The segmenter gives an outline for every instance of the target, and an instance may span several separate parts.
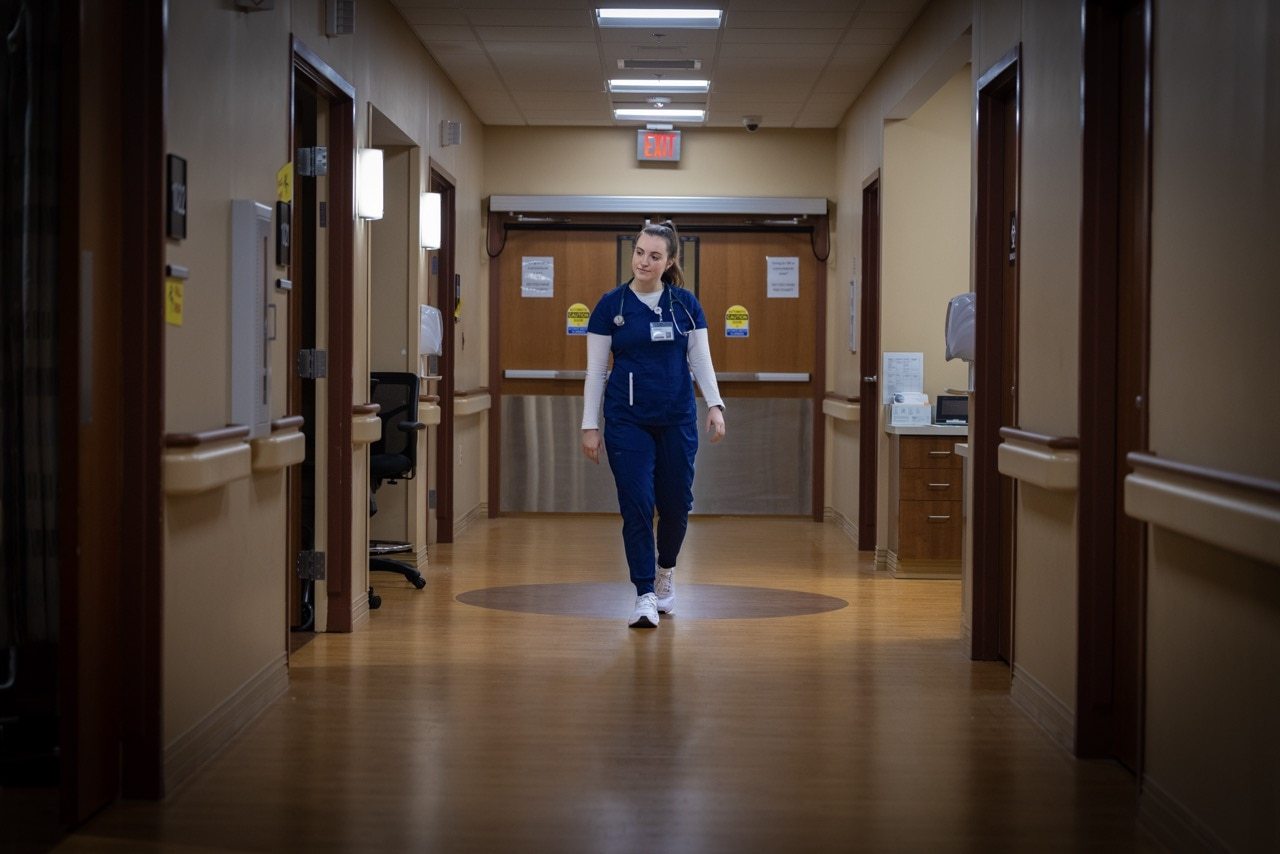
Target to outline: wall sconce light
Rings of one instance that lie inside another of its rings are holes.
[[[356,202],[357,214],[361,219],[374,220],[382,219],[384,213],[383,166],[383,151],[375,148],[364,148],[357,151],[357,198]]]
[[[439,249],[442,241],[441,193],[426,192],[421,194],[420,201],[420,242],[422,247],[429,250]]]

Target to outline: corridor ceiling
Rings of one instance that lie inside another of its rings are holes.
[[[717,30],[600,29],[595,22],[595,8],[647,5],[637,2],[577,0],[391,0],[484,125],[533,126],[636,126],[635,122],[614,121],[612,107],[646,107],[645,95],[610,94],[605,84],[608,78],[646,78],[655,72],[619,69],[619,60],[700,61],[700,70],[657,72],[666,78],[691,77],[711,80],[710,94],[671,94],[671,107],[707,106],[706,127],[741,127],[744,115],[759,116],[763,128],[834,128],[917,16],[927,0],[723,0],[719,2],[650,2],[648,6],[724,9],[723,25]]]

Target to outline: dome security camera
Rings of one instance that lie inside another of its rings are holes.
[[[742,123],[744,128],[750,133],[754,133],[760,128],[761,122],[760,116],[756,115],[742,116]]]

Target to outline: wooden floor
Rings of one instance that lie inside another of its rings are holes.
[[[1134,779],[1112,764],[1075,761],[1010,704],[1006,666],[968,661],[961,641],[960,590],[957,582],[894,580],[875,572],[836,525],[789,519],[694,518],[677,573],[678,611],[654,630],[629,630],[624,623],[632,605],[616,518],[540,516],[477,522],[454,544],[433,549],[426,590],[416,592],[395,575],[374,576],[384,600],[369,629],[352,635],[319,635],[292,657],[291,690],[213,762],[162,804],[120,803],[88,824],[59,850],[500,852],[1109,851],[1157,850],[1136,825]]]

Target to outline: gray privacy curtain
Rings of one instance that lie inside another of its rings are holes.
[[[58,639],[58,586],[56,509],[58,428],[57,415],[56,315],[58,224],[58,69],[56,17],[57,3],[46,0],[0,0],[0,27],[4,27],[0,58],[0,291],[0,470],[4,486],[0,498],[0,554],[3,560],[0,597],[0,685],[6,680],[7,647]]]

